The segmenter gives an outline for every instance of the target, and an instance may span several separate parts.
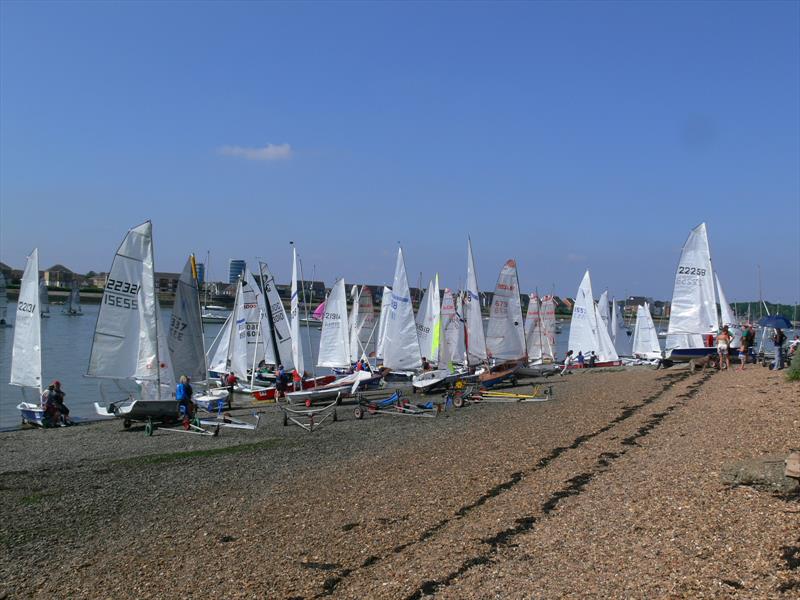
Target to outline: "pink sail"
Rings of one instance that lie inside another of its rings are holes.
[[[326,302],[324,301],[313,311],[312,318],[315,320],[322,321],[324,317],[325,309]]]

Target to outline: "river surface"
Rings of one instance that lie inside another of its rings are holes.
[[[123,391],[113,382],[99,380],[85,377],[99,305],[86,304],[82,306],[83,316],[68,316],[61,314],[61,306],[51,305],[51,317],[42,319],[43,371],[43,385],[58,379],[67,395],[65,401],[71,412],[71,416],[87,419],[95,418],[94,403],[122,399],[128,392],[135,392],[135,383],[122,384]],[[9,384],[14,327],[0,328],[0,407],[0,430],[19,427],[21,423],[17,404],[24,399],[38,403],[39,399],[35,390],[25,389]],[[303,326],[302,333],[305,360],[307,365],[315,364],[321,330],[312,327],[307,330]],[[569,323],[564,321],[562,332],[557,335],[556,351],[559,358],[565,355],[569,331]],[[206,348],[210,346],[223,324],[205,324]],[[13,324],[17,304],[10,302],[8,308],[8,321]],[[169,322],[171,310],[166,308],[161,311],[165,324]]]

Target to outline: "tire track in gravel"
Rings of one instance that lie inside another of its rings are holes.
[[[653,413],[636,432],[620,441],[621,448],[614,452],[601,452],[592,468],[567,480],[565,487],[554,492],[540,507],[541,515],[526,515],[515,520],[515,524],[480,540],[489,547],[485,553],[464,560],[459,568],[438,579],[424,581],[414,592],[407,596],[405,600],[419,600],[424,596],[433,595],[472,569],[490,563],[494,554],[504,546],[508,546],[515,537],[532,530],[537,522],[546,518],[557,509],[560,502],[566,498],[579,495],[594,479],[610,470],[615,460],[626,454],[634,446],[638,446],[638,440],[648,435],[671,413],[683,406],[697,394],[705,382],[711,377],[713,373],[707,373],[698,381],[687,388],[686,392],[677,396],[675,402],[660,412]],[[678,381],[674,381],[661,392],[655,394],[636,407],[636,411],[655,400],[649,399],[661,395]],[[601,429],[606,431],[611,428],[608,425]]]
[[[522,481],[524,477],[544,469],[566,452],[579,448],[587,442],[625,422],[640,411],[658,400],[675,386],[691,376],[691,372],[661,376],[665,382],[662,387],[638,403],[624,408],[619,415],[597,430],[578,436],[568,445],[553,448],[530,468],[512,473],[508,479],[492,487],[472,502],[461,507],[450,517],[444,518],[421,533],[417,538],[394,547],[390,552],[380,556],[370,556],[357,566],[343,569],[337,574],[325,579],[322,590],[313,597],[317,599],[332,595],[343,581],[354,574],[378,564],[383,560],[406,550],[433,537],[450,523],[464,518],[490,500],[513,488]],[[488,562],[490,558],[483,555],[465,561],[459,569],[448,575],[444,579],[425,583],[408,598],[416,599],[433,592],[474,567]],[[501,541],[506,540],[532,528],[536,519],[532,517],[524,517],[512,528],[485,539],[492,540],[498,535],[497,544],[492,547],[491,553],[495,553]],[[546,504],[553,503],[549,511],[553,510],[561,498],[579,493],[595,475],[584,481],[583,474],[568,481],[568,488],[557,493],[562,495],[557,498],[551,498]],[[608,464],[623,453],[603,453],[602,458]],[[710,376],[706,374],[698,384],[696,390]],[[641,435],[645,435],[656,425],[654,424]]]

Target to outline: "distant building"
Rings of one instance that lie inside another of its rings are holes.
[[[236,283],[240,277],[244,272],[246,268],[246,261],[238,259],[229,259],[229,277],[228,282],[232,284]]]
[[[180,274],[176,273],[158,272],[154,273],[156,291],[160,293],[175,293],[177,290],[177,286]]]
[[[80,278],[74,272],[62,265],[57,264],[43,271],[43,277],[47,286],[53,287],[66,288],[71,287],[73,280],[79,280]]]
[[[85,278],[85,285],[91,287],[100,288],[104,288],[106,284],[108,276],[108,273],[98,273],[90,277]]]

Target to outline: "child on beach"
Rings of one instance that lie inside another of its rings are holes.
[[[747,349],[743,343],[738,350],[738,356],[740,363],[740,365],[737,370],[739,371],[743,371],[745,366],[747,355]]]
[[[563,376],[567,371],[572,362],[572,357],[573,351],[569,350],[565,356],[563,369],[562,370],[558,375]]]

